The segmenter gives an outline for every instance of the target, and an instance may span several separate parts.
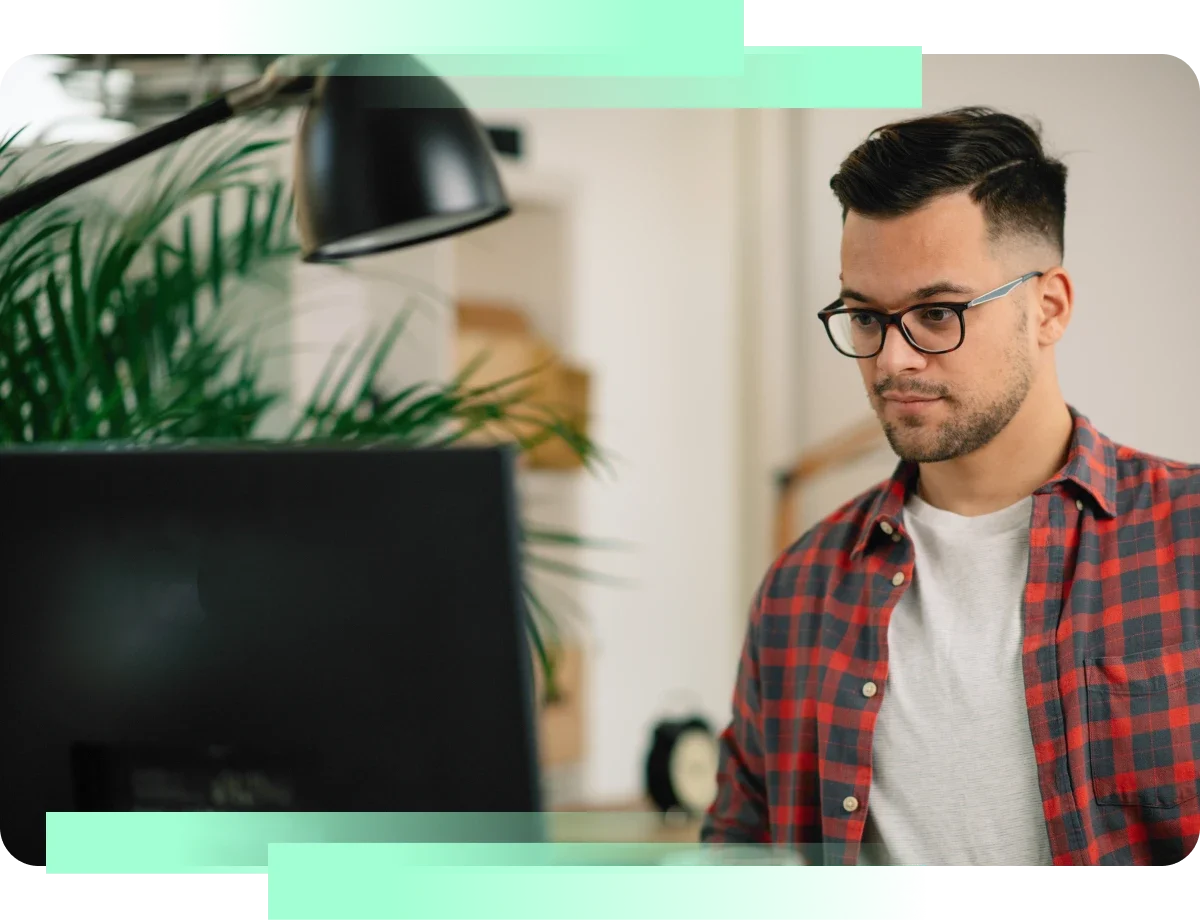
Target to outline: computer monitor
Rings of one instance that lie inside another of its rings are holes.
[[[45,866],[47,811],[208,810],[379,812],[536,812],[540,810],[531,659],[525,626],[513,452],[506,448],[406,449],[389,446],[236,446],[0,450],[3,542],[0,582],[0,834],[16,859]]]

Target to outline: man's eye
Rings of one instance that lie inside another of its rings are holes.
[[[948,308],[942,307],[930,307],[920,311],[920,317],[922,321],[931,324],[937,324],[944,323],[952,319],[954,315],[954,311]]]

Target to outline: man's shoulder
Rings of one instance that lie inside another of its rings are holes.
[[[803,577],[811,590],[813,577],[820,578],[820,572],[831,573],[847,561],[895,484],[895,479],[887,479],[876,484],[843,503],[810,527],[777,556],[765,588],[769,595],[779,596],[793,594],[798,590],[797,577]]]
[[[1166,497],[1170,501],[1183,501],[1195,506],[1200,500],[1200,463],[1180,461],[1114,442],[1115,476],[1119,509],[1133,505],[1150,498]]]
[[[840,550],[850,552],[859,540],[895,485],[895,479],[890,478],[877,483],[844,502],[813,525],[788,548],[787,553],[792,556],[803,557]]]

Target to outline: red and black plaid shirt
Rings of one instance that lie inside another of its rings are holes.
[[[1161,864],[1179,861],[1193,849],[1200,834],[1200,466],[1170,462],[1114,444],[1072,408],[1075,424],[1067,465],[1033,495],[1028,578],[1024,598],[1022,661],[1029,723],[1050,846],[1055,864]],[[722,734],[718,795],[703,825],[702,840],[712,843],[764,843],[801,851],[813,862],[853,865],[857,861],[870,802],[873,733],[881,703],[888,691],[887,628],[892,611],[914,576],[914,554],[904,529],[903,504],[916,480],[916,467],[901,463],[892,479],[847,504],[813,528],[775,562],[755,598],[736,685],[732,721]]]

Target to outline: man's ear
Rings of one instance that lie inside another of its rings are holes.
[[[1060,266],[1045,272],[1040,278],[1033,279],[1037,287],[1035,318],[1037,325],[1037,339],[1039,345],[1048,346],[1056,344],[1064,333],[1072,315],[1073,307],[1073,284],[1067,271]]]

